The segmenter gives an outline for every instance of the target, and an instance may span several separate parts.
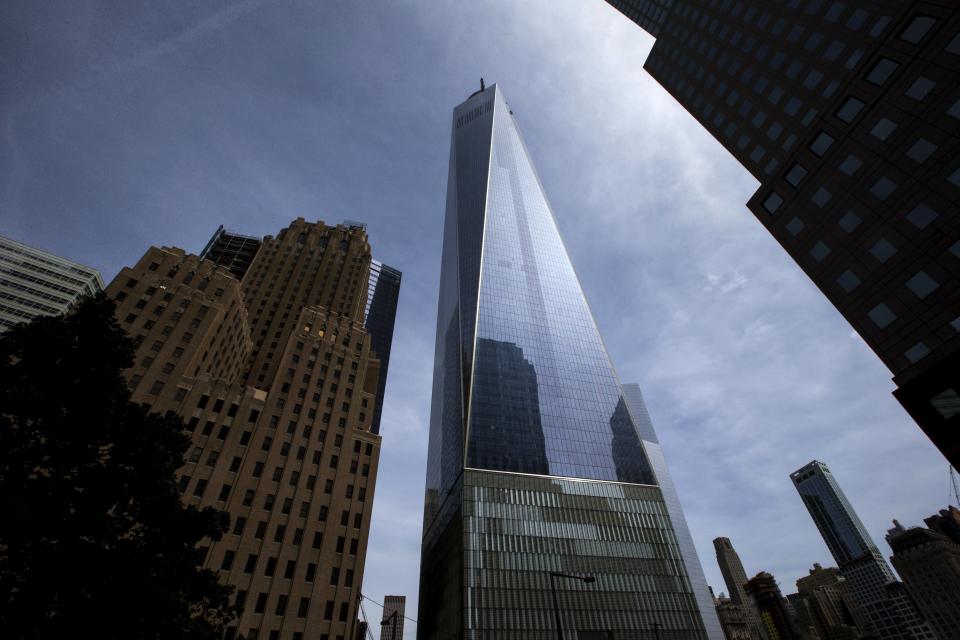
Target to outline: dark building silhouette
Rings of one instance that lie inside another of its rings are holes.
[[[643,67],[761,183],[747,206],[850,323],[893,373],[896,397],[953,465],[960,468],[960,287],[960,82],[960,4],[953,2],[874,0],[772,2],[763,0],[607,0],[657,39]]]
[[[791,617],[787,609],[785,601],[773,576],[766,572],[760,572],[748,581],[745,588],[746,592],[754,601],[769,640],[798,640],[798,635],[794,632],[791,622]]]
[[[749,633],[754,640],[762,640],[766,636],[765,627],[761,622],[755,602],[747,596],[746,590],[747,576],[741,560],[728,537],[718,537],[713,540],[717,561],[726,585],[730,604],[741,609],[740,615],[743,619]],[[731,612],[730,617],[735,617]]]

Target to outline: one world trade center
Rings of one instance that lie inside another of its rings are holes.
[[[563,638],[696,640],[722,637],[683,518],[659,451],[646,448],[653,441],[638,431],[639,420],[648,421],[641,403],[624,394],[556,226],[552,212],[507,103],[496,85],[479,90],[454,109],[441,273],[423,533],[418,638],[533,640]]]

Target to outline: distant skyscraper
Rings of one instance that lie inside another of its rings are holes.
[[[675,524],[637,431],[637,427],[561,239],[550,209],[511,112],[497,86],[478,90],[454,110],[438,314],[418,620],[418,637],[507,638],[551,640],[557,636],[550,584],[556,584],[562,622],[570,637],[587,638],[593,632],[615,640],[633,638],[657,628],[668,638],[707,639],[690,570],[674,534]]]
[[[916,613],[899,599],[891,596],[888,585],[897,581],[892,572],[826,465],[815,460],[790,475],[791,479],[839,567],[841,574],[850,586],[851,592],[863,611],[866,619],[867,631],[883,638],[900,639],[923,638],[908,628]]]
[[[747,596],[746,590],[747,576],[741,561],[729,538],[719,537],[713,540],[717,561],[726,585],[730,602],[735,605],[743,608],[743,617],[754,640],[761,640],[765,635],[765,630],[761,622],[758,611],[753,600]]]
[[[748,581],[746,587],[747,594],[753,599],[760,614],[761,620],[765,626],[765,630],[769,640],[796,640],[797,636],[793,629],[785,601],[773,576],[766,572],[761,572]]]
[[[660,487],[673,526],[680,552],[689,573],[690,579],[704,623],[710,637],[721,637],[722,631],[716,609],[681,506],[680,501],[652,422],[646,407],[641,389],[637,383],[623,384],[623,396],[632,418],[643,444],[643,448],[653,470],[657,483]],[[632,431],[628,428],[623,430],[627,435]],[[625,420],[626,426],[631,424]]]
[[[382,621],[388,624],[381,625],[380,640],[402,640],[403,636],[406,596],[388,595],[384,597],[384,604]]]
[[[379,433],[393,335],[402,276],[401,272],[376,260],[372,260],[371,264],[364,324],[371,336],[373,348],[380,362],[380,370],[377,395],[372,420],[372,433]]]
[[[21,322],[28,322],[38,316],[63,314],[82,296],[97,293],[103,289],[103,282],[97,270],[2,236],[0,236],[0,333]]]
[[[824,568],[815,563],[808,575],[797,580],[798,595],[804,600],[811,615],[812,622],[821,640],[851,640],[861,636],[857,621],[858,606],[853,600],[838,569],[834,567]]]
[[[644,68],[761,183],[747,206],[851,324],[893,373],[897,398],[955,467],[960,467],[960,288],[960,152],[960,3],[876,0],[770,2],[765,0],[607,0],[657,39]]]
[[[886,538],[893,552],[891,560],[913,601],[940,639],[960,637],[960,539],[954,540],[940,532],[929,528],[905,528],[895,521],[895,526],[888,533]]]
[[[150,248],[134,266],[123,268],[107,288],[117,305],[117,320],[139,343],[133,366],[124,372],[134,401],[148,404],[154,411],[181,416],[192,440],[184,465],[177,474],[184,503],[225,510],[231,515],[231,530],[204,549],[204,565],[237,589],[235,601],[244,611],[229,633],[249,638],[353,638],[368,539],[381,439],[370,427],[380,380],[380,365],[364,321],[371,250],[365,230],[359,225],[328,225],[298,218],[276,236],[235,242],[220,230],[202,259],[177,248]]]

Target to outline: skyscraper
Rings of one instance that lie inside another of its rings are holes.
[[[953,539],[943,533],[932,528],[905,528],[895,521],[895,525],[887,534],[886,538],[893,552],[891,560],[913,601],[940,638],[960,637],[960,537]]]
[[[873,633],[882,638],[921,638],[925,635],[914,633],[910,628],[916,616],[909,603],[893,594],[888,586],[897,581],[883,557],[825,463],[815,460],[789,475],[835,560],[854,597],[864,614],[868,633]]]
[[[857,619],[860,609],[853,600],[843,578],[836,567],[823,568],[816,562],[808,575],[798,579],[796,583],[799,595],[806,603],[811,613],[812,621],[821,640],[851,640],[860,636]]]
[[[745,591],[754,601],[760,613],[761,620],[764,624],[767,637],[771,640],[796,640],[797,636],[791,623],[791,617],[787,609],[786,603],[774,577],[766,572],[761,572],[746,582]]]
[[[439,301],[425,507],[418,637],[551,639],[557,635],[552,592],[555,588],[561,625],[581,637],[632,638],[659,631],[688,638],[707,638],[690,575],[675,535],[671,517],[623,393],[561,239],[550,208],[510,110],[497,86],[482,88],[454,109]]]
[[[747,575],[740,559],[729,538],[719,537],[713,540],[717,561],[726,586],[731,605],[742,607],[742,616],[746,623],[751,636],[755,640],[762,640],[765,636],[764,627],[761,623],[759,612],[753,599],[749,597],[746,592]]]
[[[385,595],[380,636],[381,640],[402,640],[404,629],[406,597],[401,595]]]
[[[722,631],[713,598],[702,569],[679,499],[660,444],[644,401],[642,391],[637,383],[623,384],[623,395],[632,418],[643,444],[643,449],[650,463],[657,483],[661,490],[683,560],[688,571],[702,619],[710,637],[721,637]]]
[[[82,296],[99,292],[103,289],[103,282],[97,270],[5,237],[0,235],[0,334],[19,322],[28,322],[35,317],[43,315],[56,315],[64,313]]]
[[[371,426],[372,433],[379,433],[391,347],[402,276],[401,272],[377,260],[371,261],[367,300],[365,310],[364,325],[371,336],[373,349],[380,363],[380,373]]]
[[[960,329],[960,165],[960,5],[954,2],[878,0],[768,2],[763,0],[607,0],[657,39],[644,68],[761,183],[747,206],[850,323],[893,373],[897,398],[954,466],[960,466]]]
[[[205,566],[219,572],[222,580],[236,587],[236,603],[245,610],[230,634],[264,638],[352,638],[362,577],[381,439],[370,427],[381,372],[364,319],[371,250],[363,227],[306,222],[300,217],[275,237],[263,237],[253,255],[234,261],[230,241],[219,231],[213,244],[224,259],[202,259],[176,248],[150,248],[136,265],[122,269],[106,290],[117,303],[117,320],[139,342],[134,365],[125,373],[134,401],[147,403],[156,411],[180,415],[193,440],[184,466],[177,475],[185,503],[229,511],[232,530],[205,549]]]

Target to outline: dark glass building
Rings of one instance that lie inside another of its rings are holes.
[[[954,1],[847,0],[607,0],[657,39],[643,67],[761,183],[747,206],[851,324],[894,374],[895,396],[955,467],[960,467],[960,221],[960,5]]]
[[[392,341],[402,275],[400,271],[376,260],[371,261],[364,325],[371,336],[373,349],[380,362],[380,375],[377,394],[372,419],[371,432],[379,433]]]
[[[896,578],[830,471],[826,464],[815,460],[789,475],[822,536],[864,617],[867,632],[883,639],[910,640],[928,640],[933,634],[908,599],[899,596]]]
[[[569,638],[653,638],[657,628],[664,637],[697,639],[722,637],[705,629],[687,561],[678,542],[674,520],[638,432],[637,427],[561,239],[553,215],[510,110],[497,86],[477,91],[454,110],[439,301],[423,539],[418,636],[534,640],[557,637],[550,584],[556,585],[562,624]],[[576,578],[595,577],[589,584]]]

